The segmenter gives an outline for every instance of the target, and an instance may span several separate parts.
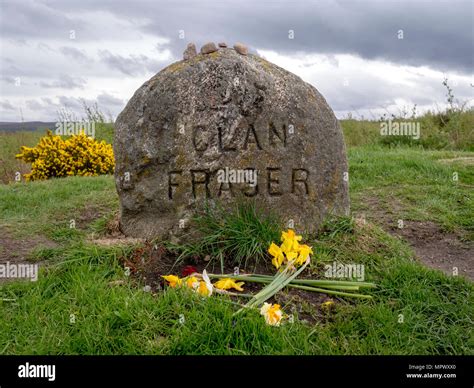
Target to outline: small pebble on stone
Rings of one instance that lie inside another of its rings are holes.
[[[183,53],[183,58],[184,60],[188,60],[192,58],[197,55],[196,47],[194,43],[189,43],[187,46],[187,47]]]
[[[235,43],[233,47],[238,53],[242,55],[246,55],[248,54],[248,50],[247,46],[241,43]]]
[[[200,49],[201,54],[208,54],[217,51],[218,49],[215,44],[216,43],[210,42],[209,42],[205,44],[201,47],[201,51]]]
[[[227,44],[224,42],[220,42],[219,41],[218,46],[222,48],[227,48]]]

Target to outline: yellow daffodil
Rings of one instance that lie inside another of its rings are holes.
[[[286,232],[282,232],[281,239],[283,242],[281,246],[281,248],[288,258],[288,254],[294,251],[297,252],[299,249],[299,241],[301,241],[302,237],[303,236],[296,235],[294,231],[290,229]]]
[[[283,315],[279,305],[277,304],[273,304],[273,305],[266,302],[265,302],[261,308],[260,310],[260,314],[263,315],[267,324],[273,326],[279,326]]]
[[[181,286],[182,282],[182,279],[179,279],[179,277],[174,275],[165,275],[167,276],[162,276],[168,283],[170,287],[174,288],[178,286]]]
[[[301,235],[296,235],[296,234],[293,229],[288,229],[288,231],[286,232],[282,232],[281,237],[281,241],[290,240],[292,240],[301,241],[302,237]]]
[[[237,282],[234,280],[230,278],[224,278],[217,281],[214,285],[215,287],[219,289],[224,290],[234,289],[238,291],[243,291],[242,285],[246,284],[243,282]]]
[[[334,306],[334,302],[331,300],[329,300],[321,304],[321,307],[324,309],[329,309],[333,304]]]
[[[300,245],[299,248],[299,254],[297,259],[296,262],[297,265],[301,265],[305,262],[309,255],[313,253],[312,249],[310,246],[306,245]]]
[[[281,249],[285,254],[286,255],[292,251],[293,249],[293,245],[294,241],[290,239],[285,239],[281,245]]]
[[[211,296],[213,291],[213,286],[207,274],[206,270],[204,270],[202,276],[203,280],[201,281],[200,282],[198,287],[196,291],[201,295],[204,296]]]
[[[197,289],[199,286],[199,281],[196,277],[192,276],[187,279],[186,282],[187,287],[188,287],[192,289]]]
[[[197,290],[198,293],[203,296],[210,296],[211,292],[204,281],[200,281]]]
[[[282,250],[279,246],[272,242],[268,250],[269,254],[273,256],[272,263],[277,269],[280,267],[285,259],[285,257]]]

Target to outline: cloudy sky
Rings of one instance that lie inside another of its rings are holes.
[[[398,113],[417,104],[419,111],[443,108],[446,100],[443,79],[447,76],[458,100],[473,103],[474,1],[441,0],[391,1],[308,0],[304,1],[255,0],[196,0],[192,1],[168,0],[142,1],[68,0],[56,1],[0,0],[0,121],[57,121],[57,110],[67,109],[82,117],[81,98],[90,104],[96,102],[102,110],[115,117],[140,85],[164,67],[180,59],[187,42],[195,42],[198,48],[207,41],[224,41],[231,45],[238,41],[245,42],[253,52],[293,72],[316,87],[325,97],[340,119],[349,115],[377,119],[385,112]]]

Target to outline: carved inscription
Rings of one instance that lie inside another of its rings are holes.
[[[168,171],[168,199],[172,201],[178,200],[183,193],[189,195],[194,199],[206,199],[226,197],[236,197],[239,193],[250,198],[259,195],[270,197],[279,197],[285,194],[307,197],[311,190],[309,170],[303,167],[281,166],[275,166],[270,164],[263,170],[250,166],[243,169],[252,171],[258,179],[252,184],[246,182],[224,181],[216,179],[219,169],[212,170],[198,166],[192,169],[186,170],[177,169]],[[201,155],[207,151],[213,144],[217,144],[218,152],[223,154],[234,153],[237,161],[240,154],[248,151],[257,152],[257,158],[260,151],[267,150],[288,149],[289,125],[271,122],[264,128],[256,128],[254,124],[247,123],[243,120],[234,123],[226,128],[218,127],[214,132],[200,125],[193,126],[191,142],[194,152]],[[227,171],[232,170],[231,166],[220,166]],[[262,157],[266,156],[262,152]],[[287,152],[296,152],[291,150]]]

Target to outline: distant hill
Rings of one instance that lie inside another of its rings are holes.
[[[9,131],[13,132],[16,131],[30,131],[43,130],[47,128],[53,130],[57,127],[55,122],[50,122],[32,121],[30,122],[0,122],[0,131]]]

